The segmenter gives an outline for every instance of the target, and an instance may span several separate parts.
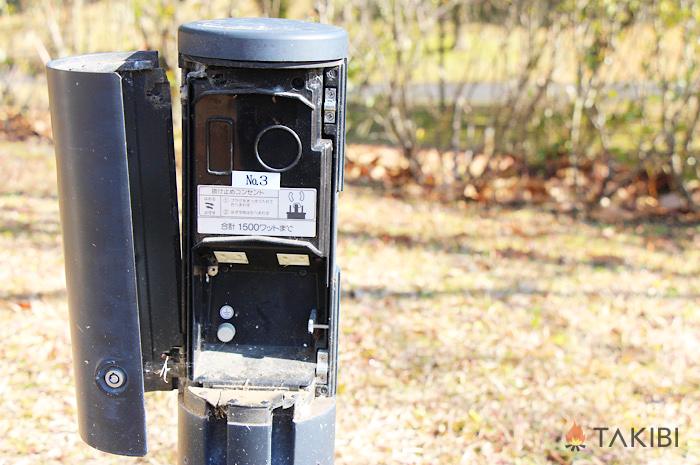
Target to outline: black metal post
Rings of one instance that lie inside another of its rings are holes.
[[[192,22],[179,28],[183,141],[182,238],[179,233],[169,85],[155,52],[107,53],[60,59],[47,65],[56,151],[81,436],[91,446],[120,455],[146,454],[144,391],[179,389],[179,463],[188,465],[233,464],[325,465],[333,462],[340,276],[335,257],[337,195],[342,189],[347,38],[345,32],[332,26],[277,19],[228,19]]]

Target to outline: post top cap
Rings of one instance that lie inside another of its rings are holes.
[[[196,21],[180,25],[178,33],[178,47],[181,54],[198,57],[236,61],[271,62],[316,62],[337,60],[347,57],[348,43],[347,33],[341,28],[325,24],[277,18],[228,18]]]

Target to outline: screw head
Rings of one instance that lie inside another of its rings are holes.
[[[229,305],[224,305],[220,308],[219,313],[222,319],[231,319],[234,315],[234,308]]]
[[[115,367],[110,369],[105,373],[104,378],[105,384],[109,387],[115,389],[122,387],[126,381],[126,373],[120,368]]]

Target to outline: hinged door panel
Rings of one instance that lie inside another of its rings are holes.
[[[96,54],[56,60],[47,65],[54,139],[56,148],[59,189],[80,433],[87,443],[101,450],[123,455],[142,455],[146,453],[144,389],[172,389],[173,381],[159,378],[155,366],[162,362],[162,355],[182,344],[179,289],[180,252],[169,88],[163,70],[158,67],[157,52]]]

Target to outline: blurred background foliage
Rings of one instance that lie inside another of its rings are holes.
[[[692,0],[528,0],[332,0],[291,2],[287,0],[225,1],[177,0],[0,0],[0,87],[4,132],[16,131],[18,126],[40,134],[48,132],[43,64],[51,58],[85,52],[149,48],[158,50],[174,86],[178,85],[176,32],[179,24],[194,19],[236,16],[279,16],[332,23],[346,28],[351,36],[349,141],[366,144],[350,152],[349,179],[366,179],[392,186],[410,183],[447,199],[506,202],[552,201],[568,212],[606,209],[611,217],[632,212],[669,213],[696,212],[700,205],[700,177],[698,129],[700,121],[700,4]]]
[[[699,219],[700,7],[694,1],[396,0],[261,1],[199,0],[0,0],[0,301],[0,356],[5,376],[0,388],[0,465],[48,465],[173,464],[176,459],[176,396],[162,392],[148,396],[150,455],[139,460],[108,456],[81,445],[76,429],[68,316],[44,63],[55,57],[96,51],[158,49],[177,98],[179,82],[176,39],[177,25],[194,19],[269,15],[329,22],[347,28],[351,38],[346,189],[339,204],[339,262],[344,267],[337,438],[337,464],[378,464],[543,465],[700,464],[700,364],[700,222],[684,226],[677,219]],[[575,418],[584,426],[678,425],[682,444],[677,448],[588,448],[579,455],[566,450],[562,438]],[[574,212],[604,221],[583,221],[559,211]],[[652,221],[617,222],[660,215]]]

